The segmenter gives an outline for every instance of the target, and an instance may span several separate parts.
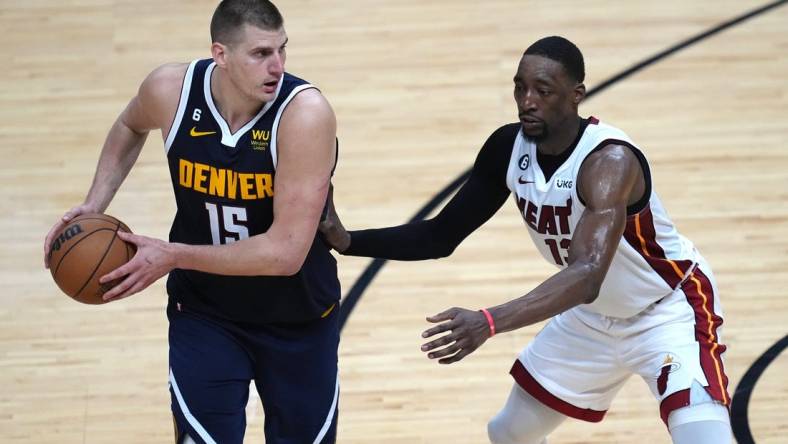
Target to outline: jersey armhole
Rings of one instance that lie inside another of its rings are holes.
[[[647,206],[650,199],[652,188],[652,184],[650,170],[647,160],[642,152],[636,147],[630,143],[622,140],[614,139],[606,139],[598,144],[595,148],[590,151],[583,160],[578,171],[582,170],[584,164],[590,155],[598,151],[607,146],[612,144],[624,146],[630,149],[639,161],[643,174],[645,183],[644,192],[640,199],[631,205],[627,206],[627,215],[630,216],[639,213]],[[578,185],[577,190],[577,196],[581,203],[586,207],[586,203],[580,193],[580,189]]]
[[[319,89],[315,86],[307,83],[298,86],[293,89],[288,96],[282,103],[277,111],[272,127],[271,142],[270,151],[272,159],[273,168],[276,169],[277,165],[277,133],[280,120],[283,113],[290,101],[299,93],[307,89]],[[338,139],[337,141],[337,151],[338,149]]]
[[[331,177],[333,178],[335,172],[338,165],[339,157],[339,141],[337,136],[335,139],[335,155],[334,164],[331,171]]]
[[[184,76],[178,107],[175,114],[164,145],[165,151],[167,155],[173,143],[178,131],[187,105],[194,71],[196,65],[199,60],[195,60],[190,63]]]

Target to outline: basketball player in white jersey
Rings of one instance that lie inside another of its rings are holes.
[[[601,421],[617,391],[632,374],[639,374],[651,389],[674,444],[717,444],[730,442],[729,398],[722,357],[726,347],[720,343],[721,309],[712,272],[692,243],[677,232],[653,190],[648,162],[627,134],[595,118],[580,118],[577,107],[585,97],[583,56],[576,46],[562,37],[546,37],[527,48],[514,78],[514,95],[520,122],[499,127],[482,147],[467,182],[435,218],[396,227],[346,232],[332,206],[321,228],[328,242],[343,254],[405,260],[445,257],[468,235],[491,217],[511,194],[540,253],[561,270],[523,296],[497,306],[479,310],[453,308],[426,319],[439,324],[423,332],[425,338],[449,332],[421,346],[428,357],[446,365],[461,360],[494,335],[552,318],[531,344],[524,349],[510,371],[515,381],[507,403],[488,425],[489,439],[495,444],[536,444],[546,442],[546,436],[568,417],[593,422]]]

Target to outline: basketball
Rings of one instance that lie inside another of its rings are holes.
[[[117,235],[118,231],[130,232],[129,228],[116,218],[103,214],[83,214],[71,220],[52,242],[49,258],[50,270],[54,280],[60,289],[73,299],[86,304],[103,304],[102,295],[119,282],[123,278],[101,285],[99,278],[129,261],[137,251],[135,245],[123,241]]]

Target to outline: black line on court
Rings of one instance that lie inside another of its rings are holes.
[[[754,444],[755,442],[752,436],[748,419],[748,406],[752,392],[759,378],[770,364],[776,359],[778,355],[788,347],[788,335],[778,341],[758,358],[745,373],[735,391],[733,396],[731,408],[731,418],[734,437],[739,444]]]
[[[788,2],[788,0],[778,0],[765,5],[742,15],[720,24],[702,33],[687,39],[639,63],[617,75],[610,78],[594,88],[586,96],[591,97],[593,93],[597,93],[641,70],[646,67],[663,59],[702,40],[772,9],[780,6]]]
[[[365,290],[371,283],[375,276],[384,266],[387,260],[375,258],[367,267],[348,292],[342,299],[340,307],[340,329],[343,328],[352,311]],[[429,214],[433,210],[465,182],[470,174],[470,168],[455,179],[437,194],[412,217],[408,222],[413,222],[425,219]]]
[[[739,444],[754,444],[747,417],[747,410],[751,392],[761,374],[779,353],[788,346],[788,335],[757,359],[743,377],[734,394],[731,405],[733,433]],[[788,0],[779,0],[767,4],[716,26],[695,36],[689,38],[640,62],[620,73],[604,81],[587,92],[586,98],[590,98],[613,85],[683,49],[752,18],[788,3]],[[340,308],[340,329],[344,328],[347,320],[366,289],[388,260],[374,258],[343,298]],[[407,222],[421,221],[457,190],[466,181],[470,174],[470,167],[440,191]]]

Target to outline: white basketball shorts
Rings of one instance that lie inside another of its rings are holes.
[[[607,317],[584,309],[582,305],[555,316],[522,352],[512,367],[511,374],[523,389],[546,405],[570,417],[593,422],[601,421],[618,391],[632,374],[638,374],[645,380],[660,405],[661,418],[667,423],[668,414],[677,409],[692,404],[698,392],[690,390],[696,380],[713,400],[727,406],[731,405],[727,389],[728,380],[724,370],[723,357],[726,348],[721,342],[722,311],[712,273],[706,262],[702,260],[678,289],[637,315],[626,319]]]

